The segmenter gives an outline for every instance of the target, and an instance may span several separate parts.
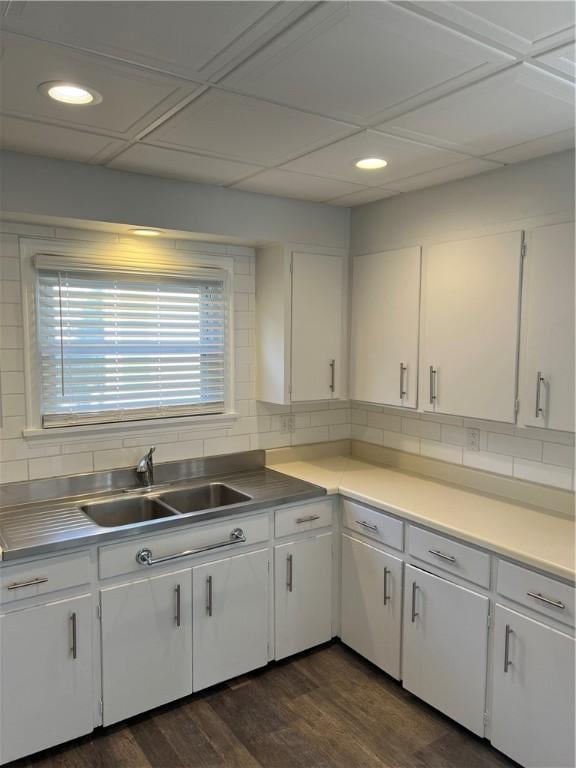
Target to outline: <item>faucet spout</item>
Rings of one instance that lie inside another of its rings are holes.
[[[153,486],[153,474],[154,470],[153,463],[153,454],[156,449],[153,445],[144,456],[139,461],[136,467],[137,474],[142,484],[148,487]]]

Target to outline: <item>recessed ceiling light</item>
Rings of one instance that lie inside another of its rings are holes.
[[[96,91],[88,87],[74,83],[62,81],[51,81],[40,84],[39,89],[42,93],[59,102],[72,105],[83,105],[96,104],[102,102],[102,96]]]
[[[130,230],[130,233],[134,235],[146,237],[154,237],[159,236],[163,233],[159,230],[148,228],[137,228]]]
[[[388,164],[386,160],[376,157],[362,158],[355,162],[356,167],[363,170],[375,170],[383,168]]]

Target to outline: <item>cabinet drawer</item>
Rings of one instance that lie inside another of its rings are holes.
[[[447,538],[410,525],[408,537],[408,549],[409,553],[420,560],[431,564],[443,570],[450,572],[482,587],[489,588],[490,582],[490,555]]]
[[[21,599],[33,597],[86,584],[91,581],[91,570],[90,557],[88,552],[79,553],[1,567],[0,572],[0,603],[10,603]]]
[[[133,572],[145,573],[154,570],[154,565],[161,567],[163,563],[153,565],[141,564],[136,559],[137,554],[144,549],[150,550],[153,560],[183,553],[203,554],[194,550],[208,548],[207,553],[219,554],[223,557],[236,552],[243,547],[269,540],[270,535],[268,515],[264,514],[256,517],[245,518],[240,517],[216,524],[203,525],[193,524],[170,533],[130,540],[117,544],[102,546],[99,550],[99,573],[101,578],[108,578]],[[231,536],[233,529],[242,529],[246,542],[234,542]],[[183,554],[181,559],[172,559],[166,562],[173,565],[187,561],[187,555]],[[214,547],[222,543],[223,547]]]
[[[574,587],[551,578],[505,561],[498,560],[497,591],[502,596],[571,626],[575,626],[575,605],[576,591]]]
[[[314,529],[327,527],[332,525],[332,500],[325,500],[318,502],[281,509],[275,510],[275,535],[277,538]]]
[[[398,550],[403,550],[403,523],[385,513],[374,510],[357,503],[344,499],[342,505],[344,527],[379,541]]]

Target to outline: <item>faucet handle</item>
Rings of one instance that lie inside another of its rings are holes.
[[[147,460],[151,460],[153,452],[154,453],[156,449],[156,447],[155,446],[151,446],[148,451],[146,455]]]

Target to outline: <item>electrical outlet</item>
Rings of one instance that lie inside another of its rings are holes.
[[[466,432],[466,449],[474,451],[479,451],[480,447],[480,430],[473,428],[468,428]]]

